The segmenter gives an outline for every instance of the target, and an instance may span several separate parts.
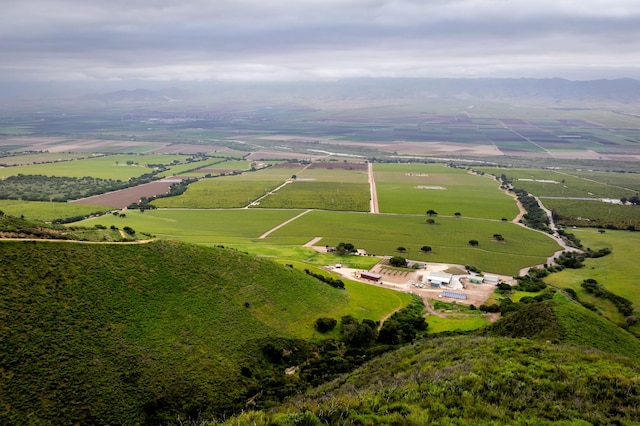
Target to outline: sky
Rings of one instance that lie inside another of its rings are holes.
[[[640,1],[635,0],[16,0],[3,0],[0,33],[0,81],[155,80],[213,80],[267,81],[332,80],[355,77],[559,77],[574,80],[624,78],[640,78]]]

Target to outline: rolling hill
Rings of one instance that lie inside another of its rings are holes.
[[[166,241],[134,245],[112,244],[83,244],[62,242],[4,241],[0,243],[0,375],[0,417],[5,424],[111,424],[163,423],[181,413],[200,412],[219,416],[243,409],[248,399],[262,392],[266,382],[274,390],[283,373],[274,374],[264,362],[263,348],[267,344],[291,352],[306,350],[313,331],[313,322],[319,317],[334,314],[348,304],[348,292],[333,288],[299,271],[229,249],[203,247]]]

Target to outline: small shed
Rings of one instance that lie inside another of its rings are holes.
[[[484,282],[490,283],[492,284],[496,284],[499,282],[499,278],[497,277],[489,276],[485,276],[484,278]]]
[[[483,277],[471,276],[469,278],[469,282],[475,284],[482,284],[483,282]]]
[[[453,277],[453,275],[451,274],[446,273],[442,272],[430,272],[427,276],[427,281],[431,284],[436,283],[440,285],[448,285],[450,284]]]
[[[364,279],[375,281],[378,281],[383,277],[379,274],[377,274],[372,272],[366,271],[364,271],[360,273],[360,277]]]

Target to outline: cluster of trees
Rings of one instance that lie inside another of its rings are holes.
[[[611,301],[616,307],[621,314],[627,317],[632,316],[634,311],[633,304],[631,301],[621,296],[615,294],[607,290],[594,279],[586,279],[581,283],[581,287],[585,289],[586,292],[593,295],[593,296]]]
[[[305,273],[335,288],[341,289],[345,289],[344,283],[342,280],[338,279],[333,279],[335,278],[329,276],[325,276],[321,274],[315,273],[309,270],[310,269],[304,269]]]
[[[523,306],[535,303],[543,302],[552,299],[556,291],[554,288],[546,288],[541,294],[534,296],[526,296],[521,298],[519,302],[514,302],[508,297],[501,298],[499,302],[488,305],[484,304],[479,307],[482,312],[500,313],[504,316],[505,315],[520,310]],[[515,287],[515,289],[521,290],[521,288]]]
[[[577,269],[584,267],[584,260],[587,258],[599,258],[607,255],[611,253],[611,248],[603,248],[599,250],[594,251],[589,248],[584,252],[564,252],[556,259],[556,263],[564,268]]]
[[[407,266],[407,262],[406,258],[399,256],[394,256],[389,259],[390,266],[391,265],[395,267],[405,267]]]
[[[527,212],[523,217],[523,222],[529,227],[547,232],[549,231],[549,219],[546,213],[539,205],[535,198],[527,193],[525,190],[519,189],[514,189],[515,192],[519,201]]]

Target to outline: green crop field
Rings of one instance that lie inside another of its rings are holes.
[[[139,232],[146,232],[162,238],[169,238],[188,242],[206,244],[250,244],[263,233],[300,213],[294,210],[250,210],[246,209],[228,210],[212,210],[162,209],[160,210],[149,210],[142,213],[138,211],[127,211],[125,218],[108,215],[90,219],[77,223],[86,226],[92,226],[96,224],[101,224],[109,227],[113,225],[120,228],[128,226]]]
[[[0,169],[0,177],[14,176],[18,174],[31,175],[36,174],[48,176],[75,177],[90,176],[96,178],[106,179],[125,180],[142,175],[151,171],[145,164],[167,164],[175,159],[180,160],[187,156],[175,155],[165,155],[155,154],[147,156],[127,155],[111,155],[72,161],[47,164],[40,164],[11,167]]]
[[[353,183],[368,183],[368,170],[350,170],[337,167],[335,168],[308,168],[301,172],[297,176],[298,180],[301,181],[309,179],[326,182]],[[349,167],[348,165],[343,167]]]
[[[542,198],[541,200],[546,207],[551,210],[556,210],[560,217],[556,222],[565,226],[600,227],[605,227],[608,225],[612,225],[619,229],[627,229],[630,225],[640,230],[640,206],[615,204],[598,201],[553,199],[551,198]]]
[[[89,215],[94,213],[107,212],[114,209],[109,207],[71,203],[58,203],[30,201],[8,200],[0,200],[0,208],[5,214],[18,217],[23,216],[28,219],[44,221],[53,221],[58,219]]]
[[[158,177],[166,177],[184,174],[194,171],[207,166],[216,165],[224,162],[225,160],[221,158],[210,158],[204,160],[196,161],[184,164],[179,164],[170,166],[168,170],[165,171],[158,174]]]
[[[274,232],[266,238],[266,242],[277,244],[284,239],[298,238],[303,241],[308,241],[315,237],[324,237],[317,245],[336,245],[340,242],[350,242],[371,254],[382,255],[395,255],[397,247],[401,246],[407,249],[403,256],[416,260],[474,265],[486,271],[508,274],[517,274],[522,267],[546,263],[546,258],[561,248],[554,241],[544,234],[530,230],[509,222],[459,218],[436,218],[436,223],[432,225],[426,223],[423,216],[383,215],[312,211]],[[432,253],[426,254],[419,250],[424,245],[432,246]],[[493,234],[500,234],[505,238],[505,242],[498,242],[493,239]],[[472,239],[480,241],[478,247],[471,247],[467,242]]]
[[[582,173],[578,176],[573,176],[572,172],[565,172],[535,169],[495,168],[480,167],[479,170],[498,176],[505,174],[508,179],[513,181],[514,187],[525,190],[530,193],[537,196],[574,197],[592,198],[596,197],[613,198],[630,197],[636,194],[633,190],[623,188],[622,186],[629,183],[631,179],[626,179],[623,174],[604,173]],[[620,186],[616,185],[616,176],[621,178]]]
[[[0,157],[0,165],[9,166],[23,165],[39,163],[48,163],[66,161],[84,158],[88,155],[84,153],[58,153],[38,152],[40,153],[13,155],[4,157]]]
[[[282,183],[278,181],[251,181],[241,180],[236,177],[225,177],[202,179],[190,185],[185,193],[175,197],[161,198],[153,201],[153,205],[162,208],[194,208],[198,209],[209,208],[236,208],[246,206],[258,198],[266,194]]]
[[[260,201],[259,207],[270,208],[305,208],[348,211],[369,211],[369,185],[364,183],[348,183],[308,181],[296,181],[292,182]]]
[[[445,167],[441,164],[416,164],[402,165],[374,164],[374,170],[380,212],[393,213],[423,214],[428,210],[434,210],[441,215],[452,216],[457,212],[466,217],[476,217],[493,219],[514,218],[518,212],[517,205],[513,199],[498,189],[498,184],[495,180],[471,174],[465,170]]]

